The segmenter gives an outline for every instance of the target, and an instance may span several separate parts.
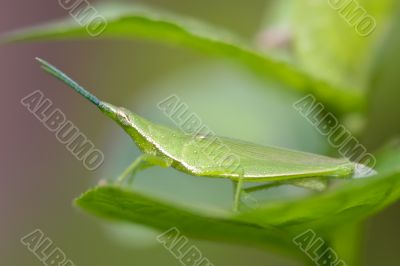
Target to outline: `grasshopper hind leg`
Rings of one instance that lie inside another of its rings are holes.
[[[241,199],[242,189],[243,183],[243,179],[239,178],[241,179],[235,180],[233,181],[234,189],[234,193],[233,210],[234,212],[238,212],[239,210]]]
[[[297,187],[319,192],[326,190],[328,186],[328,179],[326,178],[310,177],[308,178],[302,178],[290,180],[282,181],[278,181],[270,182],[265,184],[244,189],[244,192],[249,193],[258,191],[263,190],[265,190],[285,185],[291,185]]]

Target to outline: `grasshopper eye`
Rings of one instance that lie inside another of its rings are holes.
[[[125,108],[121,107],[119,107],[117,113],[117,117],[120,122],[125,125],[129,125],[131,121],[130,120],[129,116],[127,114],[127,110]]]

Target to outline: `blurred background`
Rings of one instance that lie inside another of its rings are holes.
[[[155,240],[156,232],[137,226],[109,223],[83,213],[72,205],[72,200],[102,179],[111,179],[118,175],[140,152],[120,128],[83,99],[43,72],[33,58],[38,56],[52,62],[107,102],[126,107],[153,121],[174,125],[157,107],[157,103],[175,93],[217,134],[267,145],[274,145],[322,154],[334,154],[325,138],[292,108],[292,104],[303,95],[281,89],[279,85],[262,81],[248,70],[231,61],[213,58],[194,51],[143,41],[84,40],[17,44],[0,46],[1,115],[2,121],[1,133],[0,226],[0,265],[42,265],[20,242],[20,238],[38,228],[54,241],[76,265],[179,265],[178,261]],[[368,38],[358,36],[326,1],[269,1],[253,0],[249,2],[226,0],[214,1],[149,0],[145,1],[123,1],[148,4],[214,24],[232,31],[270,55],[297,65],[305,71],[336,84],[367,91],[369,98],[369,106],[366,118],[348,117],[347,124],[369,150],[374,151],[400,134],[400,124],[396,121],[400,114],[399,97],[400,42],[398,9],[394,1],[361,1],[367,10],[377,18],[378,26],[374,33]],[[89,171],[30,113],[19,103],[23,97],[39,88],[105,155],[104,164],[94,172]],[[154,168],[139,174],[135,186],[141,190],[161,194],[173,201],[188,201],[197,205],[212,205],[229,206],[231,199],[231,185],[229,181],[190,177],[171,169],[165,170]],[[400,205],[396,204],[367,221],[362,246],[362,265],[398,265]],[[29,1],[25,0],[12,1],[0,0],[0,34],[24,27],[68,16],[56,1],[44,0]],[[300,265],[290,259],[267,251],[245,246],[191,240],[216,265]],[[279,197],[288,191],[275,191],[267,197]]]

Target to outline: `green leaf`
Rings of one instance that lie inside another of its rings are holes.
[[[363,110],[365,100],[361,94],[347,88],[336,88],[323,81],[315,79],[292,66],[267,57],[243,44],[231,35],[201,23],[145,8],[128,6],[114,7],[98,8],[100,14],[106,18],[108,24],[104,32],[98,38],[128,39],[135,38],[141,38],[196,49],[214,55],[234,59],[247,66],[268,79],[278,82],[296,91],[313,94],[330,109],[339,113],[343,113]],[[62,21],[26,29],[9,35],[7,41],[13,41],[71,39],[75,38],[84,39],[93,38],[78,23],[69,19]]]
[[[331,238],[331,245],[332,247],[338,255],[338,257],[345,261],[349,265],[356,266],[361,265],[360,261],[362,257],[360,255],[362,250],[364,226],[363,223],[356,223],[354,224],[350,222],[348,224],[340,226],[340,227]]]
[[[165,231],[173,227],[177,227],[185,236],[202,239],[255,245],[264,248],[270,248],[284,252],[291,251],[296,254],[296,248],[291,242],[291,238],[289,234],[272,227],[263,227],[235,220],[231,218],[229,213],[221,212],[215,212],[203,213],[190,210],[186,207],[173,205],[162,200],[142,195],[138,192],[115,186],[108,185],[95,188],[86,192],[75,201],[76,205],[92,214],[105,218],[141,224],[157,229],[161,231]]]
[[[352,220],[364,218],[378,211],[395,200],[400,196],[400,176],[398,173],[383,177],[379,176],[373,177],[369,180],[360,180],[352,181],[343,189],[300,201],[267,204],[254,211],[242,214],[240,218],[245,221],[257,221],[261,224],[275,225],[283,227],[298,227],[296,226],[317,228],[325,226],[334,227],[348,219]]]
[[[338,86],[343,86],[356,87],[360,89],[367,89],[368,76],[371,66],[371,56],[374,52],[382,39],[387,33],[388,26],[392,23],[391,19],[395,13],[398,6],[395,0],[382,0],[378,1],[372,0],[342,1],[345,4],[340,8],[336,10],[332,7],[328,1],[292,0],[294,6],[295,5],[293,17],[293,29],[295,33],[295,37],[294,44],[296,56],[300,67],[312,75],[316,75],[321,78],[329,81]],[[361,36],[342,14],[346,14],[346,10],[350,11],[354,3],[354,10],[357,10],[357,5],[365,11],[365,14],[371,16],[376,22],[376,28],[369,36]]]

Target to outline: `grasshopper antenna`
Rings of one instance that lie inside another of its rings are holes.
[[[95,105],[102,111],[106,113],[111,116],[116,115],[117,108],[109,104],[99,100],[97,97],[84,88],[60,70],[51,64],[44,60],[40,58],[36,57],[35,59],[39,62],[44,70],[63,82],[73,89],[78,93]]]

